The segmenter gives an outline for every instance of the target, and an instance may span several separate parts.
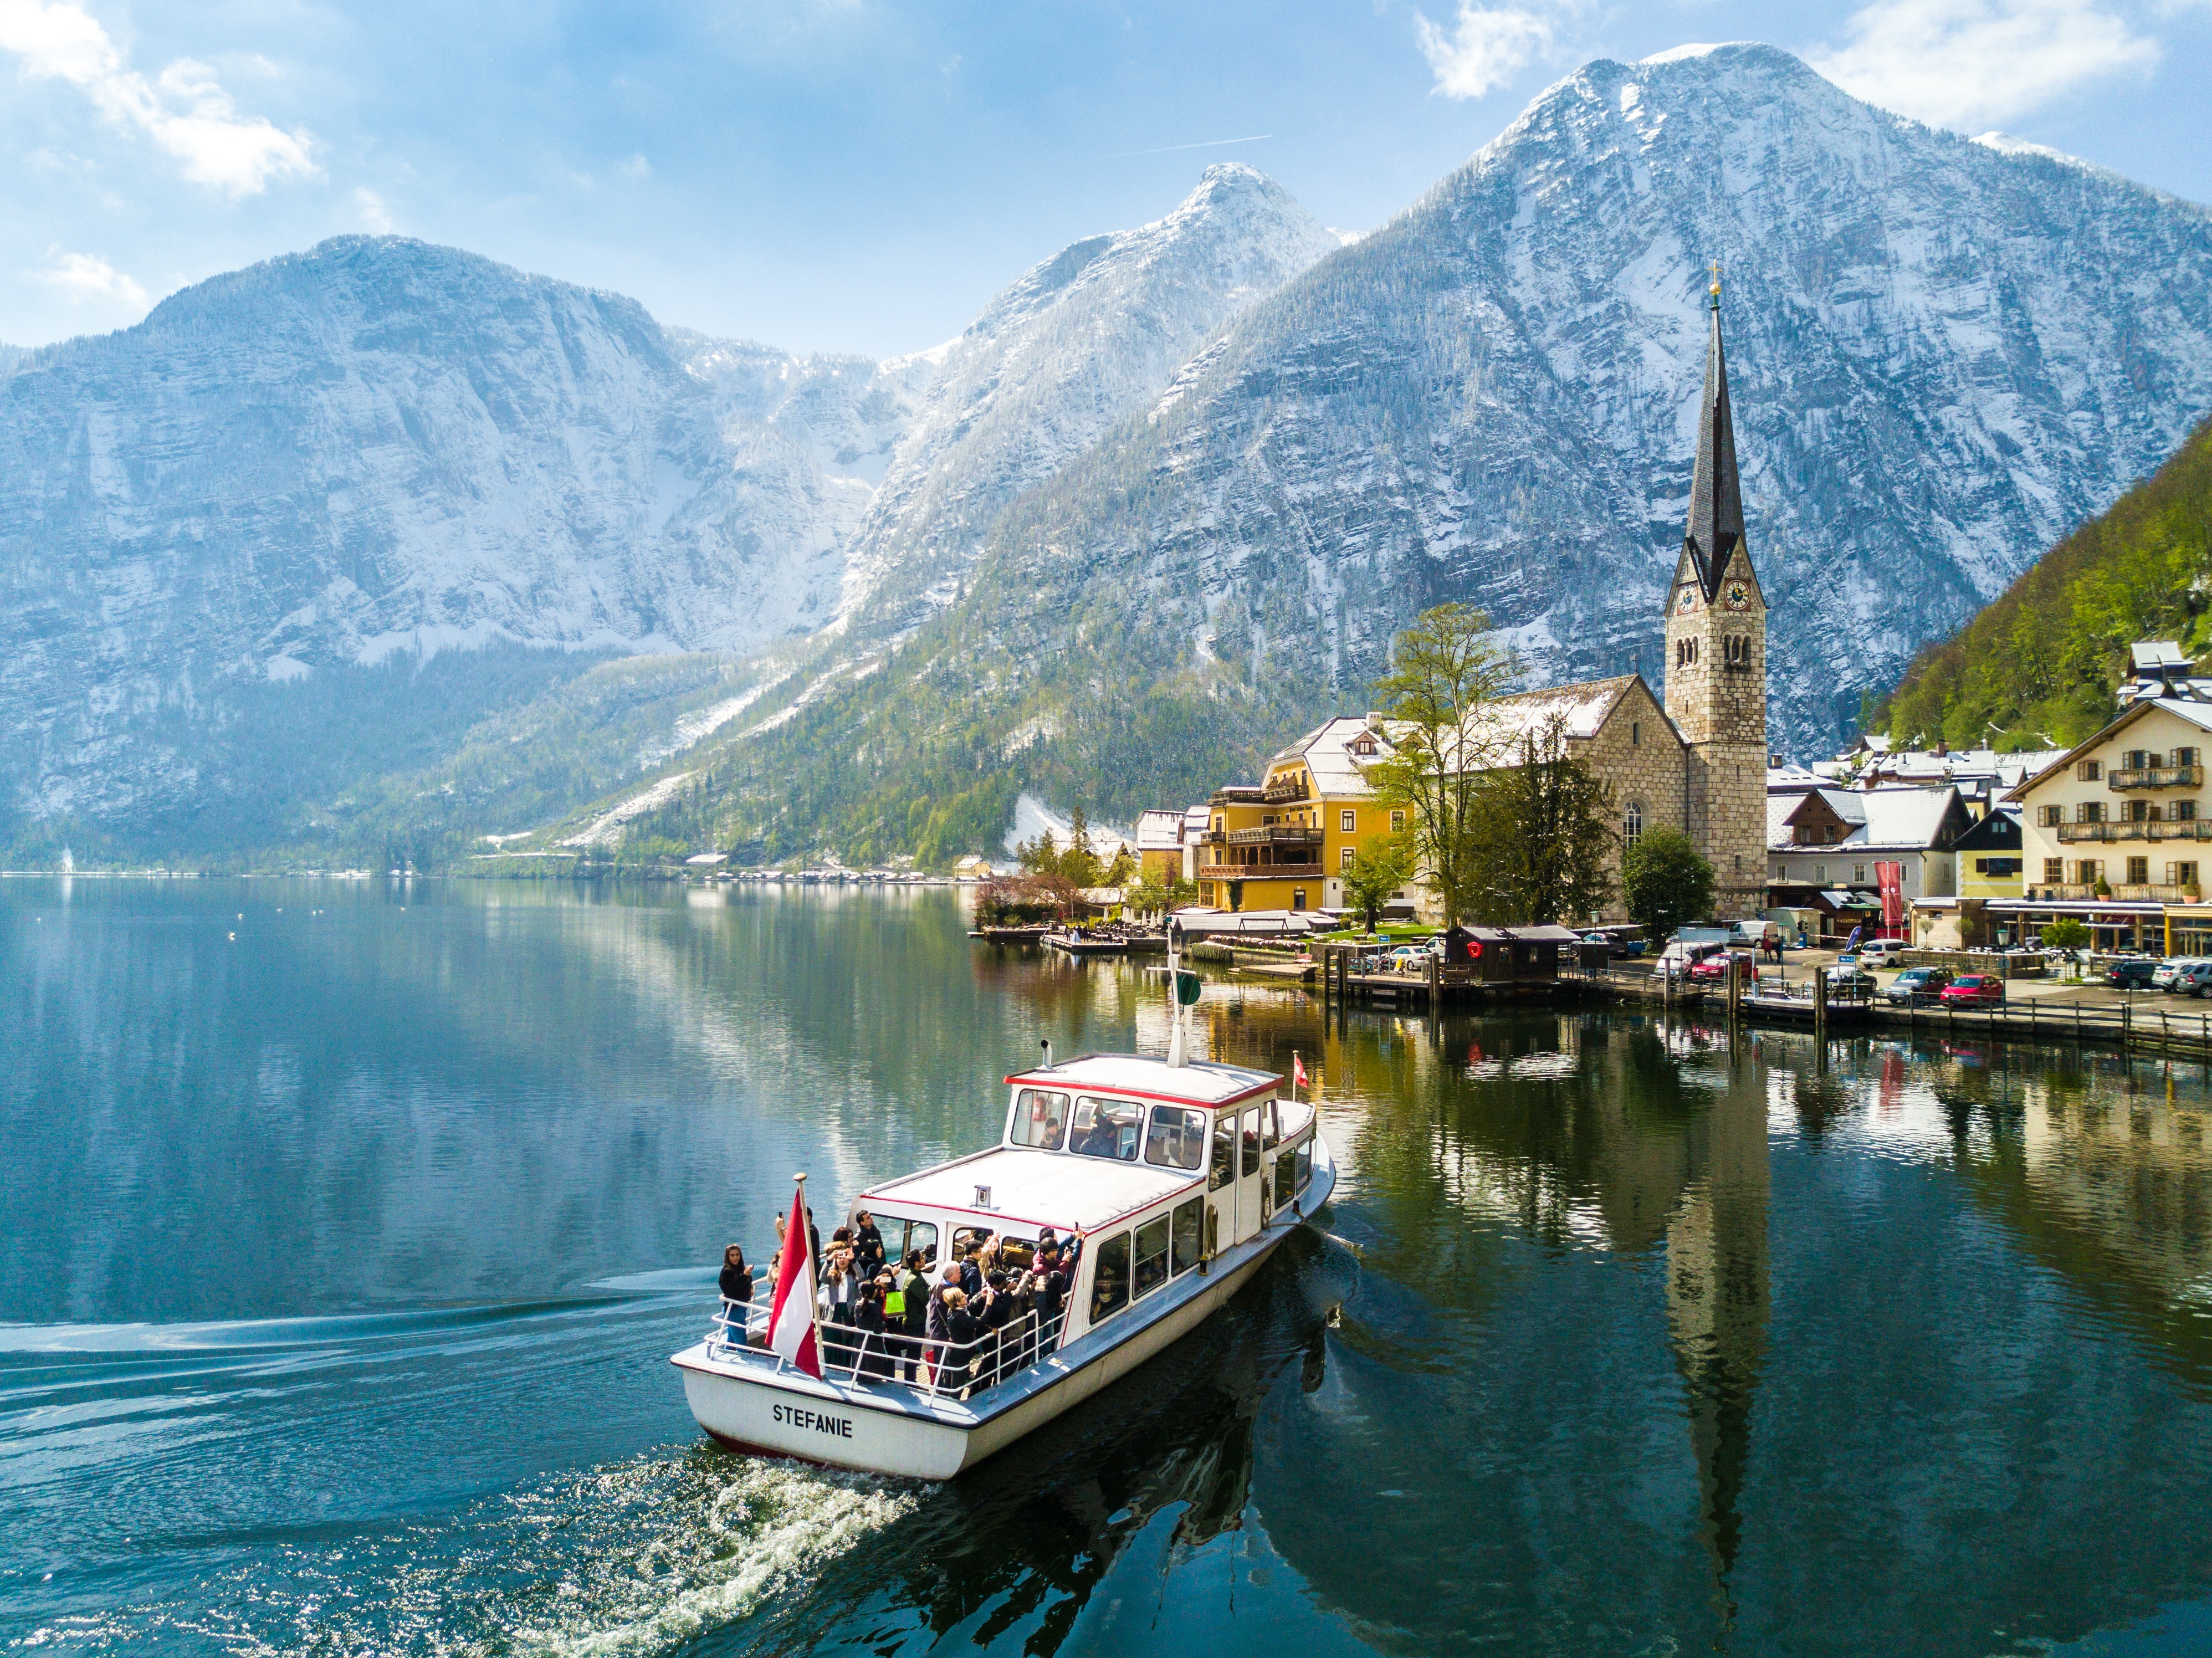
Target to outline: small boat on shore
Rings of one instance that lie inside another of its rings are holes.
[[[673,1357],[696,1419],[718,1442],[730,1448],[891,1475],[947,1479],[1073,1408],[1181,1338],[1224,1305],[1333,1191],[1336,1170],[1316,1111],[1275,1073],[1214,1063],[1176,1063],[1183,1046],[1179,1011],[1173,1059],[1090,1054],[1006,1077],[1012,1093],[998,1145],[867,1189],[854,1205],[873,1217],[891,1261],[919,1249],[933,1281],[947,1254],[987,1240],[1009,1269],[1030,1270],[1046,1232],[1075,1242],[1076,1260],[1056,1317],[1032,1309],[967,1344],[818,1323],[794,1358],[769,1345],[778,1312],[765,1288],[743,1308],[727,1303],[704,1339]]]

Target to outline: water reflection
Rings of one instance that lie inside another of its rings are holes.
[[[0,1554],[58,1576],[0,1576],[0,1637],[27,1638],[69,1611],[84,1650],[1161,1651],[1303,1650],[1960,1654],[2030,1650],[2123,1626],[2155,1651],[2157,1609],[2206,1603],[2203,1501],[2212,1483],[2212,1188],[2202,1073],[2068,1051],[1834,1042],[1622,1015],[1423,1018],[1332,1011],[1298,993],[1217,983],[1199,1011],[1200,1054],[1317,1074],[1344,1175],[1334,1202],[1223,1319],[1012,1454],[946,1488],[873,1487],[758,1470],[700,1446],[664,1368],[722,1236],[757,1230],[802,1165],[831,1195],[988,1138],[1003,1102],[997,1078],[1036,1047],[1166,1048],[1164,988],[1146,967],[975,946],[952,893],[575,894],[530,889],[134,890],[82,881],[70,897],[0,891],[0,985],[23,1016],[0,1031],[0,1109],[19,1158],[0,1175],[15,1223],[0,1272],[0,1315],[34,1321],[0,1360]],[[301,1320],[276,1333],[186,1330],[186,1318]]]

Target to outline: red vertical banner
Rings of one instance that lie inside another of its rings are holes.
[[[1902,887],[1902,863],[1896,861],[1876,861],[1875,870],[1882,909],[1884,932],[1890,936],[1903,936],[1905,925],[1905,902]]]

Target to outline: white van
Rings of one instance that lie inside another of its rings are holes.
[[[1735,944],[1758,951],[1774,949],[1781,942],[1782,933],[1778,926],[1773,922],[1753,918],[1729,923]]]

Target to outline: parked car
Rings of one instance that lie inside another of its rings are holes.
[[[2124,991],[2152,988],[2158,964],[2148,957],[2116,960],[2107,963],[2105,975],[2108,985]]]
[[[1905,939],[1893,938],[1882,938],[1863,943],[1856,953],[1861,964],[1869,968],[1894,966],[1901,958],[1902,953],[1908,946]]]
[[[2154,988],[2170,992],[2173,989],[2175,978],[2185,969],[2199,958],[2173,957],[2159,963],[2154,970],[2151,981]]]
[[[1724,982],[1731,958],[1739,964],[1739,972],[1743,982],[1748,983],[1757,979],[1758,970],[1754,957],[1747,951],[1719,950],[1705,956],[1695,962],[1689,969],[1689,977],[1694,981]]]
[[[2212,961],[2194,959],[2181,965],[2166,987],[2170,993],[2186,995],[2202,999],[2212,987]]]
[[[2005,999],[2005,981],[1993,975],[1970,974],[1959,976],[1940,992],[1940,1000],[1946,1006],[1983,1004],[2002,1004]]]
[[[1827,980],[1828,990],[1832,1000],[1870,1001],[1877,992],[1879,982],[1872,975],[1855,967],[1830,971]]]
[[[1952,983],[1954,975],[1948,969],[1932,967],[1907,968],[1899,975],[1885,992],[1886,999],[1893,1005],[1906,1005],[1923,1004],[1938,999],[1943,990]]]

